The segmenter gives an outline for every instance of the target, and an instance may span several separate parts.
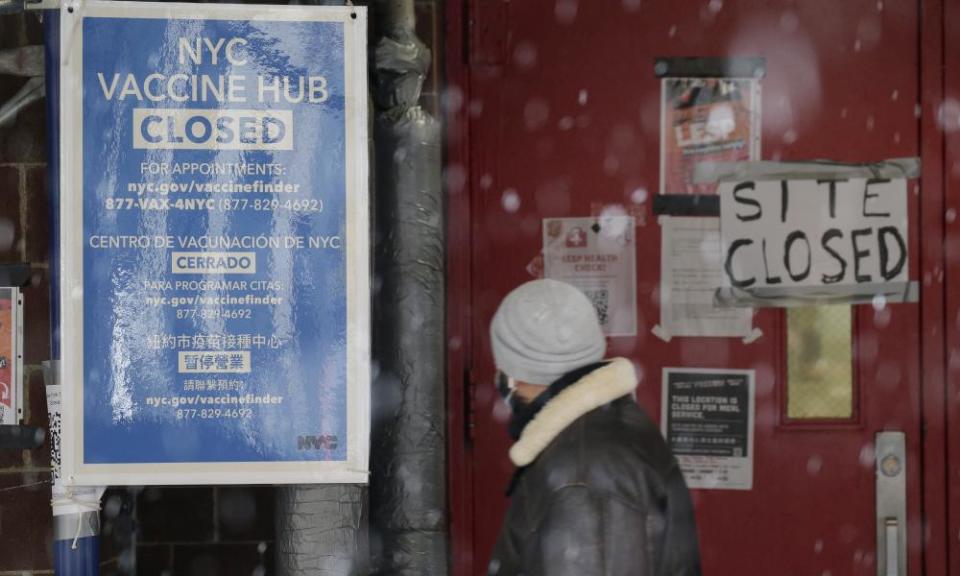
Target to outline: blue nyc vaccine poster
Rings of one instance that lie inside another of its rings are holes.
[[[349,20],[235,18],[212,5],[193,5],[202,18],[171,9],[169,18],[87,15],[82,18],[82,251],[82,464],[90,465],[321,462],[345,463],[351,448],[348,427],[350,249],[361,227],[351,227],[350,194],[367,194],[349,187],[348,93],[345,30]]]

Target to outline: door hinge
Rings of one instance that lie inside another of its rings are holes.
[[[473,370],[467,367],[464,371],[464,437],[468,445],[473,443],[475,436],[476,421],[474,408],[475,404],[476,383]]]

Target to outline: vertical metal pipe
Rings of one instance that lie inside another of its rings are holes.
[[[60,234],[59,212],[60,186],[60,125],[59,110],[60,88],[59,64],[60,50],[60,16],[58,10],[43,10],[43,19],[45,62],[47,154],[47,184],[50,236],[48,260],[50,295],[51,350],[52,359],[56,361],[60,360],[60,321],[61,317],[59,296]]]
[[[54,572],[56,576],[94,576],[99,575],[99,549],[100,545],[98,512],[87,511],[74,514],[68,514],[54,517]]]
[[[387,35],[397,38],[403,36],[415,36],[416,19],[414,2],[409,0],[379,0],[376,6],[377,14],[377,22],[382,24],[381,35]]]
[[[440,124],[420,107],[419,100],[430,62],[430,50],[416,37],[413,0],[376,0],[374,18],[379,36],[375,46],[374,99],[377,108],[374,127],[375,171],[376,248],[374,265],[379,288],[374,301],[374,356],[380,372],[374,383],[370,498],[372,563],[376,574],[440,576],[448,572],[447,539],[445,386],[444,381],[445,351],[444,215],[441,182]]]
[[[278,488],[275,517],[277,525],[277,544],[276,548],[277,572],[280,576],[361,576],[369,573],[366,539],[366,494],[362,487],[353,485],[297,485]]]

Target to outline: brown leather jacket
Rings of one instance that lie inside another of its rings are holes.
[[[522,470],[488,572],[498,576],[700,576],[700,563],[694,515],[690,497],[676,461],[652,420],[639,408],[629,393],[637,386],[631,362],[620,359],[593,370],[549,400],[525,428],[511,451],[511,458]]]

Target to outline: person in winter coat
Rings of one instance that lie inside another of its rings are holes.
[[[633,394],[638,382],[632,361],[622,358],[603,360],[607,346],[594,307],[583,293],[571,285],[552,280],[535,280],[518,287],[503,300],[490,326],[491,343],[498,374],[497,388],[512,408],[510,431],[515,441],[508,454],[518,468],[509,491],[512,499],[487,573],[498,576],[700,576],[700,561],[694,514],[690,496],[676,461],[654,423],[636,404]]]

